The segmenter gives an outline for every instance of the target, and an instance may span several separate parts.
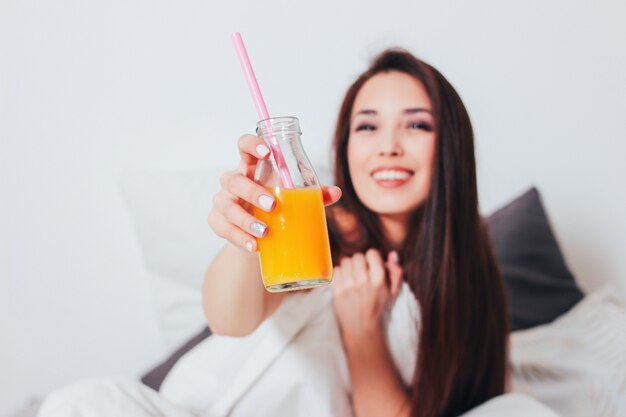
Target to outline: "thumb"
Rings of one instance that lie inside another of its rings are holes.
[[[388,254],[388,264],[390,287],[390,293],[392,297],[396,297],[401,288],[403,281],[402,277],[403,273],[402,267],[400,266],[398,253],[395,251],[393,251]]]
[[[324,203],[325,207],[331,205],[338,201],[342,197],[342,192],[340,188],[335,186],[322,186],[322,191]]]

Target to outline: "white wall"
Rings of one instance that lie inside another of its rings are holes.
[[[80,377],[117,373],[138,374],[165,353],[152,308],[151,289],[141,264],[137,241],[115,181],[128,169],[204,168],[224,159],[236,160],[235,142],[240,133],[251,131],[257,119],[230,41],[230,32],[242,31],[272,115],[299,115],[305,132],[305,145],[314,159],[325,161],[339,100],[351,80],[382,47],[404,45],[439,68],[458,89],[472,115],[476,130],[481,202],[487,212],[534,183],[540,188],[568,260],[584,288],[591,289],[606,281],[621,282],[626,279],[626,234],[623,154],[626,149],[623,123],[626,101],[625,4],[620,2],[552,1],[504,2],[493,0],[420,2],[416,1],[326,1],[301,4],[279,0],[219,2],[201,1],[131,0],[85,1],[0,0],[0,416],[24,403],[29,396],[39,394]]]

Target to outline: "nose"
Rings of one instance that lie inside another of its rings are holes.
[[[401,133],[399,128],[394,128],[381,137],[380,139],[378,151],[379,156],[400,156],[404,153],[401,145],[400,137]]]

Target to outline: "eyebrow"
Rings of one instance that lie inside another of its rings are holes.
[[[432,114],[432,112],[430,109],[418,107],[419,108],[408,108],[403,111],[404,114],[412,114],[422,112],[426,112]],[[369,109],[365,109],[357,112],[356,115],[362,114],[367,115],[377,115],[378,113],[377,111]]]

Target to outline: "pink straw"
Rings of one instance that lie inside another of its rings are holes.
[[[232,36],[233,42],[238,56],[257,111],[262,121],[270,118],[257,81],[253,70],[243,41],[239,32],[235,32]],[[265,125],[269,137],[268,139],[284,188],[295,188],[286,163],[282,154],[276,137],[272,134],[271,126],[268,121]]]

